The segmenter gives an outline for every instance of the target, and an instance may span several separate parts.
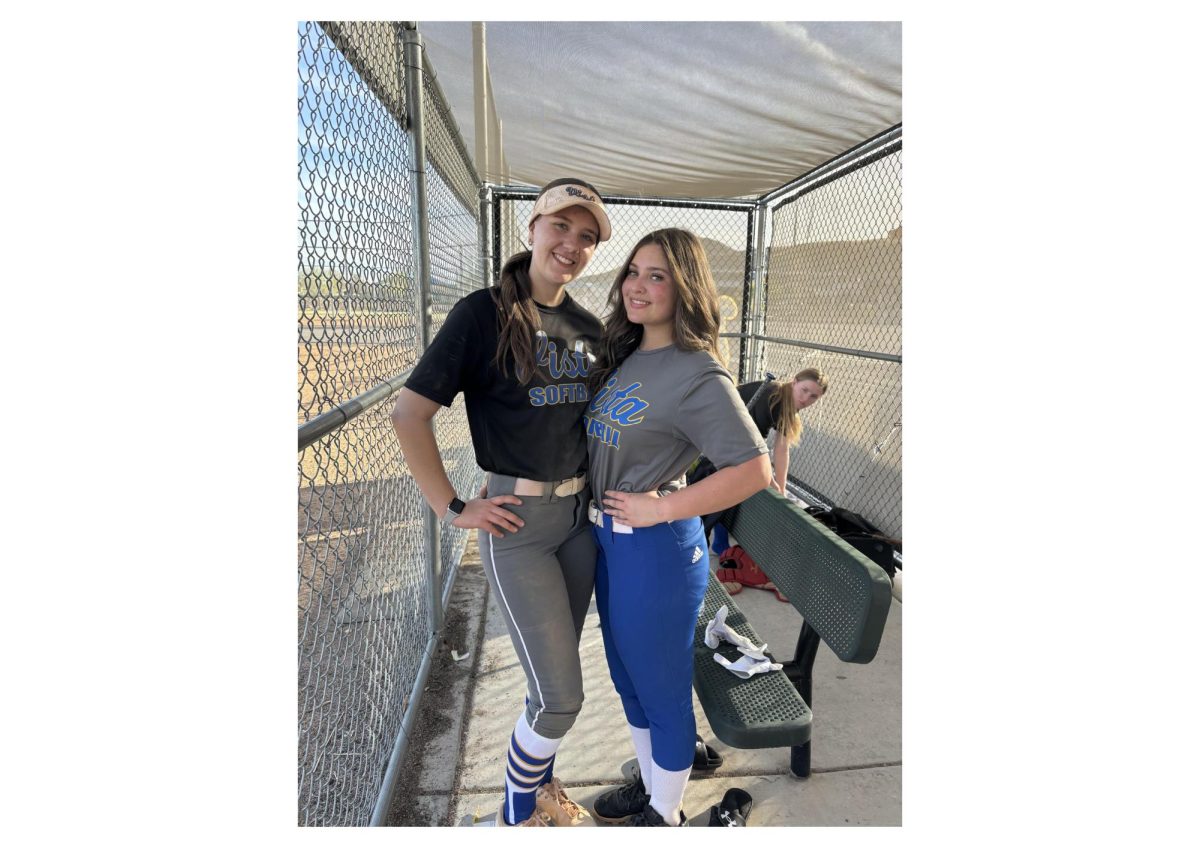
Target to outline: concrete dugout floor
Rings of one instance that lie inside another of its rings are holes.
[[[691,778],[683,809],[696,826],[706,824],[709,810],[731,786],[746,789],[755,800],[748,826],[899,826],[901,822],[901,688],[902,574],[898,574],[887,625],[877,656],[867,665],[842,663],[822,644],[814,669],[812,776],[802,781],[789,775],[789,749],[740,750],[728,747],[712,734],[698,701],[694,701],[699,733],[725,758],[717,770]],[[524,703],[525,679],[494,600],[489,592],[473,539],[462,561],[440,646],[387,822],[391,826],[464,826],[493,818],[502,798],[504,760],[513,723]],[[624,781],[635,755],[618,698],[609,680],[594,601],[581,642],[586,700],[579,718],[557,753],[555,771],[573,799],[587,807],[597,795]],[[779,660],[791,658],[802,619],[793,607],[765,591],[746,588],[734,598]],[[471,654],[455,662],[450,651]]]

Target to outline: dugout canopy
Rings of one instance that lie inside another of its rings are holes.
[[[563,175],[580,176],[608,194],[679,198],[736,198],[757,196],[781,186],[835,156],[901,122],[901,24],[897,22],[487,22],[481,29],[470,22],[417,22],[428,56],[483,181],[537,186]],[[476,80],[482,78],[490,97],[477,112]],[[480,42],[490,83],[478,74],[475,57]],[[484,115],[486,148],[476,144],[477,115]]]

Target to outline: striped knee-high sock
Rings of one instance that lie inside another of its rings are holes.
[[[529,726],[524,712],[518,720],[510,741],[505,779],[505,792],[504,813],[507,824],[515,824],[530,818],[535,808],[535,792],[539,786],[549,781],[552,774],[554,756],[561,740],[544,737],[534,732]]]

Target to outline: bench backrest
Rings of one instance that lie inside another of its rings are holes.
[[[891,583],[885,571],[792,502],[772,489],[763,489],[738,506],[724,522],[733,536],[841,660],[849,662],[870,663],[878,648],[892,599]]]

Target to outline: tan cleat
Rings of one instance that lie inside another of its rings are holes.
[[[552,778],[550,782],[539,787],[536,792],[535,798],[538,811],[545,814],[555,826],[594,826],[595,822],[586,810],[567,796],[558,778]]]
[[[550,817],[539,809],[535,809],[532,815],[527,819],[514,825],[510,825],[505,821],[504,816],[503,803],[501,807],[498,811],[495,823],[495,827],[545,827],[554,826]]]

